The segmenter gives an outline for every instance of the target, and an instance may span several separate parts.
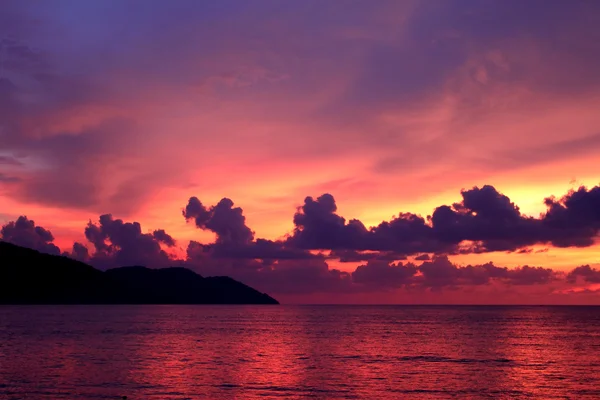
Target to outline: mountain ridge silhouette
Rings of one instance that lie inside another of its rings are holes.
[[[47,254],[6,242],[0,240],[0,304],[279,304],[277,300],[229,277],[204,277],[186,268],[176,267],[153,269],[140,266],[120,267],[102,271],[82,262],[67,257]]]

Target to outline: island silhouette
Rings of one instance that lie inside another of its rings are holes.
[[[279,304],[277,300],[229,277],[204,277],[186,268],[178,267],[152,269],[141,266],[121,267],[102,271],[82,262],[63,256],[49,255],[30,249],[0,241],[0,304]]]

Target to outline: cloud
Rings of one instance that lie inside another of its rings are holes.
[[[24,151],[32,161],[28,169],[22,173],[22,183],[15,188],[11,196],[22,202],[37,203],[54,206],[88,210],[95,210],[108,205],[115,211],[127,211],[136,205],[135,198],[131,192],[128,201],[109,203],[105,197],[106,193],[111,193],[115,190],[105,181],[106,175],[123,166],[135,164],[135,156],[130,154],[129,159],[124,157],[131,143],[134,126],[132,122],[124,119],[112,119],[103,121],[76,134],[62,133],[24,141],[20,144],[14,146],[14,151]]]
[[[119,266],[129,266],[166,267],[172,265],[174,261],[161,247],[161,243],[171,247],[175,244],[173,238],[163,230],[158,230],[153,233],[143,233],[139,222],[124,222],[120,219],[114,219],[111,214],[105,214],[100,216],[97,224],[90,221],[85,229],[85,236],[94,247],[95,251],[89,256],[89,262],[93,265],[104,269]],[[75,243],[73,253],[76,258],[86,256],[81,244]]]
[[[350,290],[352,285],[351,278],[349,273],[330,268],[322,257],[314,256],[307,253],[300,257],[289,257],[286,253],[282,258],[272,259],[273,253],[264,251],[256,252],[251,246],[237,249],[248,253],[217,254],[213,244],[205,245],[192,240],[187,247],[187,259],[183,265],[194,270],[204,276],[220,276],[224,275],[232,277],[265,292],[277,294],[285,293],[290,294],[330,293]]]
[[[589,190],[585,187],[581,187],[577,190],[573,190],[561,198],[557,199],[552,197],[546,198],[545,203],[549,209],[543,217],[544,226],[548,228],[552,232],[551,241],[554,246],[561,247],[569,247],[574,246],[583,247],[592,245],[600,229],[600,186],[596,186]]]
[[[440,290],[444,288],[456,289],[463,287],[488,285],[495,282],[507,285],[541,285],[559,279],[558,274],[548,268],[524,266],[512,269],[496,266],[491,262],[486,264],[461,266],[453,263],[445,256],[436,256],[430,261],[425,261],[419,265],[411,263],[399,263],[395,264],[378,261],[370,261],[366,264],[358,267],[352,274],[353,282],[364,287],[374,289],[427,288],[434,290]]]
[[[21,166],[24,164],[16,158],[15,157],[7,156],[0,156],[0,165],[15,166]]]
[[[391,262],[392,261],[402,260],[406,259],[406,256],[401,254],[397,254],[393,252],[365,251],[346,250],[332,250],[327,258],[336,259],[343,263],[352,262],[358,262],[374,260],[385,261]]]
[[[249,243],[253,240],[254,234],[245,224],[245,219],[241,208],[237,207],[233,207],[234,203],[230,199],[226,198],[221,199],[218,204],[207,209],[197,197],[191,197],[182,213],[187,220],[193,220],[198,228],[210,230],[217,235],[217,243],[245,244]]]
[[[197,197],[191,197],[183,211],[184,219],[193,221],[198,228],[212,231],[217,235],[215,243],[207,244],[191,241],[187,249],[187,263],[199,273],[207,275],[229,275],[259,289],[273,293],[305,294],[319,292],[332,292],[348,290],[351,286],[350,274],[334,269],[330,269],[323,255],[310,253],[304,249],[294,247],[285,242],[254,238],[254,233],[246,226],[243,211],[240,207],[233,207],[233,202],[225,197],[214,206],[205,207]]]
[[[246,226],[242,208],[233,206],[232,200],[224,199],[215,206],[207,207],[196,197],[190,198],[182,213],[186,220],[193,221],[198,228],[214,231],[217,235],[215,243],[206,244],[191,241],[187,250],[187,263],[202,274],[215,275],[225,274],[274,293],[306,293],[340,291],[350,293],[355,291],[392,290],[403,288],[428,288],[433,290],[488,285],[494,283],[516,286],[545,284],[559,278],[551,269],[526,266],[513,269],[487,264],[461,266],[451,263],[446,255],[435,255],[432,259],[428,252],[483,252],[529,245],[544,238],[541,234],[542,220],[521,215],[517,206],[490,186],[461,191],[463,200],[450,206],[439,206],[432,217],[425,219],[412,213],[402,213],[397,217],[368,229],[358,220],[347,221],[338,214],[335,199],[328,193],[317,198],[307,197],[294,215],[295,230],[282,242],[255,238],[250,228]],[[368,261],[351,273],[330,269],[326,260],[345,262]],[[415,261],[424,261],[420,264],[393,262],[404,258],[406,254],[418,254]],[[463,241],[472,241],[478,244],[458,248]],[[314,254],[306,250],[329,250],[328,254],[322,253]]]
[[[138,109],[142,107],[139,101],[125,101],[124,86],[119,87],[109,76],[108,67],[101,62],[96,64],[104,73],[84,67],[77,71],[77,60],[71,60],[50,42],[46,43],[47,48],[36,49],[38,30],[56,25],[57,21],[44,21],[43,14],[49,10],[39,9],[42,19],[31,25],[27,16],[32,10],[15,6],[25,19],[24,23],[31,27],[19,40],[10,38],[15,35],[11,31],[5,39],[0,28],[0,127],[0,136],[3,146],[0,164],[20,168],[18,177],[10,177],[14,187],[5,195],[20,202],[38,204],[60,208],[86,210],[95,212],[106,209],[128,215],[160,188],[157,184],[173,182],[172,163],[155,163],[152,157],[145,157],[153,139],[148,137],[148,130],[139,118]]]
[[[81,243],[77,242],[74,242],[70,253],[66,252],[64,255],[69,256],[74,259],[79,261],[86,262],[90,262],[90,259],[89,250],[86,246]]]
[[[160,242],[163,243],[169,247],[172,247],[176,245],[176,242],[164,229],[154,230],[153,235],[154,239],[155,239]]]
[[[16,183],[21,181],[21,178],[12,176],[9,176],[5,174],[0,172],[0,183]]]
[[[161,187],[181,184],[189,173],[229,165],[234,169],[247,166],[249,158],[280,159],[303,169],[306,159],[335,160],[332,154],[370,165],[392,156],[402,166],[472,171],[472,163],[462,149],[466,142],[481,151],[477,142],[459,136],[474,132],[454,125],[458,121],[522,108],[522,102],[496,95],[499,87],[509,93],[572,92],[576,101],[599,81],[594,14],[598,6],[588,2],[521,5],[517,0],[497,0],[484,3],[453,1],[433,5],[388,1],[355,3],[341,14],[336,7],[309,0],[282,8],[268,2],[252,7],[238,0],[214,7],[191,1],[184,8],[159,3],[142,13],[135,11],[143,2],[107,6],[70,3],[35,5],[18,2],[2,2],[0,35],[3,72],[0,87],[1,142],[11,152],[23,152],[30,157],[23,162],[35,170],[25,176],[20,189],[7,194],[16,200],[64,208],[128,214],[148,202]],[[487,164],[503,170],[519,161],[531,164],[573,155],[562,144],[548,143],[552,148],[542,160],[534,157],[541,151],[516,145],[504,147]],[[225,186],[234,178],[252,178],[247,169],[240,176],[222,169],[217,184]],[[407,168],[379,187],[402,187]],[[482,141],[489,142],[498,131],[475,124]],[[445,107],[443,121],[432,122],[431,108],[441,102]],[[592,152],[599,142],[584,142],[572,149]],[[507,135],[532,138],[519,130],[505,129]],[[385,123],[389,116],[408,120],[398,125]],[[110,32],[118,32],[122,40],[115,40]],[[424,116],[414,116],[416,110],[425,110]],[[239,118],[242,129],[230,123]],[[196,90],[208,84],[213,90]],[[371,176],[357,176],[369,182]]]
[[[590,283],[600,283],[600,272],[588,265],[577,267],[567,274],[541,267],[523,266],[511,269],[490,263],[464,266],[452,263],[446,255],[432,255],[421,253],[415,258],[421,264],[394,262],[400,256],[393,251],[333,250],[328,254],[310,252],[303,248],[292,247],[294,236],[280,242],[256,238],[246,225],[242,208],[234,207],[232,200],[222,199],[216,206],[206,207],[196,198],[192,196],[183,212],[185,219],[193,221],[201,229],[213,230],[217,236],[214,243],[189,242],[184,260],[169,256],[160,246],[172,247],[176,245],[175,239],[161,228],[144,234],[139,222],[125,222],[108,214],[101,215],[97,223],[89,222],[85,229],[85,236],[93,247],[93,251],[83,244],[76,241],[70,251],[63,254],[104,269],[117,266],[140,265],[151,267],[185,266],[205,276],[226,275],[267,292],[277,294],[302,295],[321,293],[371,293],[376,291],[415,290],[439,291],[501,285],[505,287],[542,286],[555,282],[562,286],[575,284],[579,278]],[[560,200],[550,199],[552,213],[548,212],[536,220],[521,216],[516,205],[490,187],[482,190],[463,191],[463,201],[447,208],[456,215],[454,226],[458,233],[450,237],[460,237],[466,231],[468,235],[479,235],[484,223],[506,224],[510,226],[523,219],[541,224],[548,215],[552,215],[552,223],[556,225],[567,214],[579,221],[595,211],[596,191],[583,189],[571,192]],[[322,196],[315,200],[309,197],[294,216],[294,222],[302,235],[320,226],[345,238],[347,226],[344,219],[336,214],[337,208],[332,196]],[[60,250],[52,243],[54,238],[50,232],[23,216],[1,228],[2,239],[17,244],[53,254],[60,254]],[[372,238],[389,237],[407,238],[409,230],[395,230],[396,221],[419,221],[417,233],[425,220],[399,216],[388,223],[382,223],[361,233],[357,238],[371,244]],[[327,261],[333,259],[349,262],[368,261],[350,273],[331,268]],[[338,238],[325,238],[318,236],[318,240],[326,240],[338,245],[344,242]],[[435,218],[427,219],[434,224],[427,232],[435,232]],[[304,243],[314,243],[310,237],[303,237]],[[582,221],[573,224],[580,229]],[[500,226],[498,231],[502,232],[507,226]],[[491,239],[486,236],[481,243]]]
[[[295,247],[307,249],[329,249],[333,250],[342,249],[347,249],[364,250],[361,247],[363,239],[367,232],[365,227],[359,220],[350,220],[347,224],[344,218],[336,214],[337,206],[333,197],[331,194],[324,194],[316,199],[310,197],[306,197],[303,205],[294,216],[293,220],[295,227],[293,235],[289,238],[289,243]]]
[[[590,265],[583,265],[576,268],[569,272],[567,276],[567,281],[572,283],[576,282],[577,278],[580,277],[586,282],[591,283],[600,283],[600,270],[590,267]]]
[[[547,283],[556,278],[556,273],[551,269],[536,267],[524,266],[513,269],[509,269],[505,267],[498,267],[491,263],[476,265],[459,266],[451,263],[446,256],[435,256],[432,261],[425,262],[419,266],[419,270],[422,274],[422,279],[420,284],[424,286],[438,289],[444,287],[469,286],[487,285],[493,281],[497,281],[509,285],[531,285]]]
[[[272,203],[244,203],[257,193],[285,198],[313,193],[326,195],[305,198],[293,219],[293,230],[284,241],[256,237],[241,209],[226,198],[210,207],[191,197],[184,212],[185,218],[218,237],[215,243],[191,242],[187,252],[208,271],[260,271],[280,276],[279,268],[310,264],[316,280],[333,275],[322,271],[322,262],[395,263],[410,256],[426,262],[425,256],[507,251],[524,253],[533,246],[586,247],[597,241],[597,189],[580,189],[562,198],[547,200],[548,211],[537,217],[525,216],[514,202],[490,185],[466,189],[456,204],[439,204],[431,216],[405,211],[372,225],[340,213],[332,193],[355,209],[373,204],[388,211],[398,199],[408,204],[476,180],[502,176],[509,180],[527,167],[542,167],[545,178],[567,169],[597,176],[593,160],[580,169],[579,159],[599,152],[597,100],[600,83],[597,18],[600,3],[590,1],[450,0],[442,2],[397,1],[355,2],[340,12],[339,6],[314,0],[290,3],[284,7],[270,1],[253,4],[240,0],[212,3],[185,0],[185,6],[159,1],[146,8],[143,0],[106,4],[75,1],[32,3],[8,0],[0,2],[0,184],[8,215],[21,215],[14,203],[50,207],[58,220],[79,211],[93,216],[110,212],[127,220],[145,221],[145,210],[181,201],[179,189],[192,180],[207,198],[235,187],[236,199],[257,222],[251,227],[260,233],[272,220]],[[182,244],[163,231],[128,233],[131,243],[113,233],[115,245],[100,220],[87,233],[95,248],[80,243],[70,250],[74,256],[107,266],[122,262],[148,262],[153,257],[134,259],[135,250],[160,255],[157,249]],[[477,268],[471,272],[460,272],[458,282],[485,280],[490,268]],[[451,267],[446,278],[431,278],[430,283],[455,280]],[[540,273],[526,268],[515,281]],[[307,187],[316,175],[327,184]]]
[[[29,219],[25,216],[20,216],[16,221],[12,221],[3,226],[0,232],[2,240],[17,245],[33,249],[45,253],[56,255],[60,254],[60,250],[53,242],[54,238],[51,232],[40,226],[36,226],[34,221]]]
[[[505,279],[509,284],[518,285],[525,285],[542,284],[550,282],[557,279],[557,273],[550,268],[536,267],[532,267],[525,265],[525,266],[513,269],[504,268]]]
[[[478,253],[500,251],[517,251],[535,244],[551,244],[558,247],[585,247],[593,244],[600,230],[600,186],[589,190],[583,187],[569,193],[559,200],[548,198],[545,203],[549,210],[538,218],[523,215],[517,206],[506,196],[498,192],[493,186],[485,185],[461,191],[462,201],[449,205],[443,205],[436,208],[431,216],[426,219],[418,215],[410,213],[401,213],[395,218],[368,229],[358,220],[348,221],[336,213],[337,206],[332,195],[325,194],[315,199],[307,197],[294,216],[295,229],[287,241],[288,245],[304,249],[347,251],[375,251],[392,252],[403,255],[412,255],[422,253],[453,254]]]
[[[464,241],[478,242],[487,251],[496,251],[513,250],[542,241],[539,220],[521,215],[519,208],[506,196],[501,194],[493,187],[488,184],[480,188],[476,187],[461,191],[463,200],[450,206],[441,206],[435,209],[432,215],[431,220],[434,235],[442,241],[451,244],[458,244]]]
[[[261,269],[248,280],[255,286],[274,293],[296,294],[329,293],[349,292],[353,291],[351,275],[347,272],[329,268],[328,264],[323,259],[314,259],[305,261],[293,260],[280,260],[268,267]]]
[[[260,238],[254,240],[254,232],[246,225],[243,210],[239,207],[233,207],[234,202],[227,198],[221,199],[215,206],[205,207],[197,197],[191,197],[182,213],[186,221],[193,220],[198,229],[209,230],[216,234],[216,242],[211,244],[198,246],[194,245],[194,253],[201,251],[215,258],[278,260],[285,259],[308,259],[316,257],[307,251],[288,246],[284,243]]]
[[[358,266],[352,274],[352,278],[354,283],[378,289],[389,288],[398,288],[413,283],[413,279],[418,270],[417,266],[411,263],[405,264],[400,263],[396,264],[392,264],[381,261],[370,261],[365,265]]]

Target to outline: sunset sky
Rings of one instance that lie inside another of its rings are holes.
[[[600,150],[600,2],[592,0],[403,0],[385,1],[177,0],[21,1],[0,1],[0,220],[2,239],[55,254],[64,253],[102,268],[136,264],[158,267],[181,264],[205,275],[228,275],[270,293],[283,302],[458,303],[600,303]]]

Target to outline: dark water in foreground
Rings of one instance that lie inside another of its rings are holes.
[[[512,307],[290,306],[63,306],[57,307],[0,307],[0,399],[117,399],[124,395],[131,399],[204,399],[305,398],[350,399],[541,398],[600,398],[600,307]]]

